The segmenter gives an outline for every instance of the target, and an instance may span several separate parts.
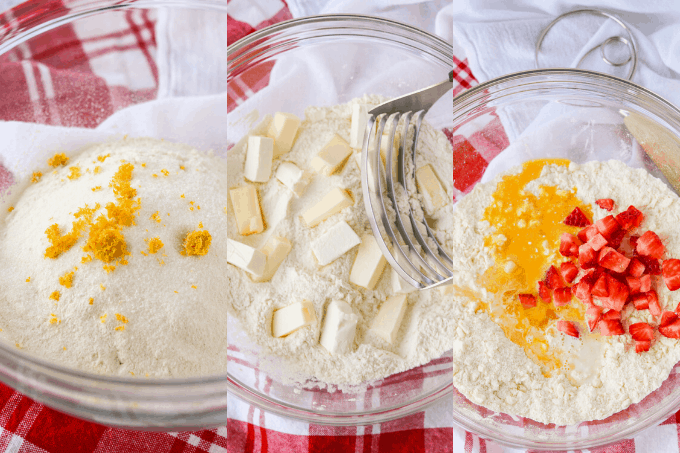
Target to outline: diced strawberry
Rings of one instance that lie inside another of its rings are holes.
[[[662,265],[662,269],[663,279],[666,286],[670,291],[674,291],[680,289],[680,259],[669,259],[663,261]]]
[[[680,338],[680,318],[674,322],[668,325],[661,327],[659,327],[659,331],[663,336],[676,339]]]
[[[611,199],[597,199],[595,203],[601,208],[610,211],[612,210],[614,205],[614,201]]]
[[[617,231],[622,228],[611,214],[595,222],[594,224],[600,234],[602,234],[605,238],[609,238]]]
[[[661,318],[659,322],[659,327],[664,327],[671,324],[677,320],[678,319],[678,315],[674,312],[668,311],[664,311],[661,316]]]
[[[633,228],[637,227],[643,222],[644,216],[641,211],[640,211],[633,206],[629,206],[627,210],[620,213],[615,218],[624,230],[629,230]]]
[[[618,230],[612,234],[608,241],[610,246],[613,248],[618,249],[620,246],[622,241],[626,234],[626,230],[621,229],[619,230]]]
[[[608,277],[607,274],[602,274],[595,283],[592,288],[591,294],[596,297],[607,297],[609,294],[607,281]]]
[[[539,281],[538,284],[539,289],[538,290],[539,295],[542,300],[546,303],[551,303],[552,291],[543,281]]]
[[[633,258],[630,263],[627,269],[628,274],[632,277],[638,278],[642,276],[645,270],[645,265],[637,258]]]
[[[598,324],[602,317],[603,310],[600,306],[593,305],[586,308],[586,315],[589,328],[591,332],[596,328]]]
[[[579,338],[580,335],[578,330],[574,323],[568,321],[560,320],[557,323],[557,329],[567,335],[574,337]]]
[[[620,320],[614,319],[610,319],[608,320],[601,320],[598,325],[602,336],[623,335],[625,332],[622,325]]]
[[[592,250],[598,251],[604,247],[609,242],[600,233],[596,233],[587,243],[594,249]]]
[[[573,288],[573,292],[574,296],[582,302],[591,302],[591,295],[592,285],[589,281],[582,278]]]
[[[562,306],[566,305],[570,302],[572,297],[571,290],[569,287],[563,287],[561,288],[555,288],[553,295],[553,302],[555,306]]]
[[[581,246],[581,241],[577,239],[574,235],[567,233],[563,233],[560,237],[560,245],[559,252],[564,256],[578,256],[578,250],[580,244]]]
[[[661,315],[661,307],[658,299],[658,295],[655,290],[651,290],[646,293],[648,301],[650,314],[656,317]]]
[[[582,269],[588,269],[594,267],[596,263],[598,253],[588,244],[584,244],[579,247],[579,264]]]
[[[550,266],[546,274],[545,282],[549,289],[554,289],[564,287],[565,285],[560,275],[554,266]]]
[[[641,292],[641,283],[639,278],[638,278],[627,276],[626,279],[630,292],[630,294],[636,294]]]
[[[646,269],[645,271],[651,275],[661,275],[662,271],[661,270],[661,265],[659,264],[659,260],[646,256],[640,255],[636,257],[645,265]]]
[[[680,315],[680,302],[676,307],[675,312],[676,314]]]
[[[646,231],[637,241],[636,246],[636,250],[639,255],[653,257],[651,258],[661,259],[665,251],[665,248],[659,237],[653,231]]]
[[[649,308],[649,299],[647,295],[648,294],[637,294],[631,297],[631,299],[633,303],[635,308],[638,310],[645,310]]]
[[[594,235],[598,233],[598,232],[597,228],[593,225],[589,225],[577,233],[578,238],[584,243],[585,243],[591,239]]]
[[[640,288],[640,292],[647,292],[651,290],[651,275],[647,274],[640,277],[640,284],[641,284]]]
[[[592,286],[599,277],[600,274],[596,274],[596,269],[594,268],[590,268],[592,269],[585,270],[581,277],[579,281],[585,281],[589,283]]]
[[[599,298],[603,308],[609,308],[617,311],[621,311],[627,300],[629,295],[629,290],[627,286],[611,276],[607,274],[604,274],[607,281],[608,296]]]
[[[604,267],[618,273],[624,273],[631,260],[622,254],[613,249],[609,250],[605,246],[600,253],[599,264]],[[606,250],[606,253],[602,253]]]
[[[636,252],[636,248],[637,240],[638,240],[640,236],[636,235],[631,235],[629,238],[629,242],[630,246],[634,253],[634,254],[638,253]]]
[[[530,308],[535,307],[537,303],[536,298],[534,295],[530,294],[519,294],[518,296],[519,300],[524,308],[526,309]]]
[[[579,207],[576,207],[566,218],[563,223],[569,226],[584,227],[589,225],[592,223],[586,216]]]
[[[621,318],[621,312],[614,310],[608,310],[608,311],[602,314],[602,318],[601,319],[605,320],[616,319],[620,320]]]
[[[637,353],[648,352],[651,346],[651,341],[636,341],[635,344],[635,352]]]
[[[631,324],[629,327],[629,332],[634,340],[639,341],[651,341],[654,337],[654,331],[651,325],[647,323],[641,322],[639,323]]]
[[[578,274],[578,269],[573,263],[569,262],[563,262],[560,266],[560,272],[565,282],[570,283],[575,279]]]

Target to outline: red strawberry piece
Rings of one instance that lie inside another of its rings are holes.
[[[636,257],[645,265],[646,271],[648,273],[651,275],[661,275],[662,271],[661,270],[661,265],[659,264],[659,260],[649,257],[640,255]]]
[[[659,322],[659,327],[664,327],[671,324],[677,320],[678,319],[678,315],[674,312],[668,311],[664,311],[661,316],[661,318]]]
[[[555,288],[553,295],[553,302],[555,306],[562,306],[566,305],[570,302],[572,297],[571,290],[569,287],[563,287],[561,288]]]
[[[554,266],[551,265],[546,274],[545,282],[549,289],[554,289],[564,287],[565,285],[560,275]]]
[[[628,274],[632,277],[638,278],[642,276],[645,270],[645,265],[637,258],[633,258],[630,263],[627,269]]]
[[[611,199],[597,199],[595,203],[601,208],[610,211],[612,210],[614,205],[614,201]]]
[[[641,283],[639,278],[638,278],[627,276],[626,281],[630,291],[630,294],[636,294],[641,292]]]
[[[661,309],[658,298],[658,294],[653,290],[651,290],[646,293],[648,301],[649,310],[652,315],[656,317],[661,315]]]
[[[596,269],[592,268],[591,269],[585,270],[580,279],[580,281],[585,281],[589,283],[592,286],[595,282],[599,276],[599,275],[600,274],[596,275]]]
[[[600,301],[603,307],[618,311],[621,311],[627,300],[629,295],[629,291],[628,286],[607,274],[606,275],[608,291],[608,296],[600,298]]]
[[[543,281],[539,281],[538,284],[539,287],[538,292],[541,299],[546,303],[551,303],[552,291]]]
[[[635,344],[635,352],[637,353],[648,352],[651,346],[651,341],[636,341]]]
[[[662,273],[664,282],[666,286],[670,291],[674,291],[680,289],[680,260],[676,259],[669,259],[663,261],[662,266]]]
[[[573,289],[574,296],[578,299],[583,302],[589,302],[592,300],[591,297],[592,283],[582,278],[579,283],[574,286]]]
[[[537,302],[535,296],[531,294],[519,294],[518,297],[520,302],[525,309],[531,308],[536,306]]]
[[[625,230],[621,229],[612,234],[608,241],[610,246],[613,248],[618,249],[620,246],[622,241],[626,234]]]
[[[581,241],[577,239],[574,235],[567,233],[563,233],[560,237],[560,245],[559,252],[564,256],[578,256],[579,245],[581,245]]]
[[[608,241],[599,232],[592,237],[591,238],[587,243],[589,245],[594,249],[592,250],[598,251],[607,245]]]
[[[630,246],[634,253],[635,254],[637,254],[636,249],[637,240],[638,240],[640,236],[636,235],[631,235],[629,238],[629,242]]]
[[[579,247],[579,264],[582,269],[588,269],[594,267],[596,264],[597,256],[597,252],[588,244],[584,244]]]
[[[584,243],[585,243],[591,239],[594,235],[598,233],[597,229],[594,225],[590,225],[588,226],[577,233],[578,238]]]
[[[567,335],[574,337],[579,338],[580,334],[576,326],[572,322],[561,320],[557,321],[557,329]]]
[[[616,319],[620,320],[621,318],[621,312],[614,310],[609,310],[603,314],[601,319],[606,320],[612,319]]]
[[[610,319],[606,320],[602,319],[598,324],[600,331],[601,335],[604,336],[623,335],[625,332],[622,325],[620,320],[616,319]]]
[[[651,325],[647,323],[641,322],[639,323],[631,324],[629,327],[629,332],[634,340],[639,341],[651,341],[654,337],[654,331]]]
[[[592,288],[591,294],[596,297],[607,297],[609,294],[607,281],[608,277],[607,274],[602,274],[595,283]]]
[[[663,336],[676,339],[680,338],[680,318],[674,322],[670,324],[663,327],[659,326],[659,331]]]
[[[597,326],[602,317],[603,310],[600,306],[593,305],[586,308],[586,316],[588,321],[589,330],[592,332]]]
[[[631,260],[622,254],[613,249],[607,250],[609,248],[605,247],[600,253],[599,264],[603,267],[611,270],[618,273],[624,273]]]
[[[631,297],[631,299],[633,303],[635,308],[638,310],[644,310],[649,308],[649,299],[647,295],[648,294],[637,294]]]
[[[603,235],[605,238],[609,238],[617,231],[622,228],[611,214],[595,222],[594,225],[597,229],[599,233]]]
[[[640,211],[633,206],[629,206],[627,210],[620,213],[615,218],[624,230],[629,230],[633,228],[637,227],[643,222],[644,216],[641,211]]]
[[[578,269],[573,263],[569,262],[563,262],[560,266],[560,272],[565,282],[570,283],[575,279],[578,274]]]
[[[675,313],[680,315],[680,303],[676,306]]]
[[[640,277],[641,288],[640,286],[640,292],[647,292],[651,290],[651,275],[647,274]]]
[[[653,231],[646,231],[637,241],[636,246],[636,250],[639,255],[653,257],[651,258],[661,259],[665,251],[665,248],[659,237]]]
[[[563,223],[569,226],[584,227],[589,225],[592,223],[586,216],[579,207],[576,207],[566,218]]]

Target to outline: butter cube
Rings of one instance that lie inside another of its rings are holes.
[[[351,283],[369,290],[373,290],[379,279],[384,269],[387,262],[380,249],[376,240],[373,235],[364,235],[351,270],[349,279]]]
[[[275,159],[283,154],[289,152],[293,145],[301,120],[296,115],[282,112],[277,112],[274,116],[270,124],[267,135],[274,140],[274,147],[273,158]]]
[[[272,318],[272,335],[277,338],[284,337],[303,327],[313,324],[316,320],[316,314],[312,303],[308,301],[303,301],[294,303],[285,307],[274,311]]]
[[[290,162],[283,162],[279,165],[275,177],[298,197],[300,197],[304,192],[310,181],[310,175],[296,166],[296,165]]]
[[[248,139],[248,144],[244,174],[245,178],[254,182],[267,182],[271,176],[273,153],[274,140],[268,137],[250,136]]]
[[[354,314],[350,305],[343,301],[338,300],[334,300],[329,303],[325,316],[320,340],[320,344],[332,354],[345,354],[351,352],[356,331],[356,327],[359,319],[358,315]]]
[[[250,184],[230,190],[230,196],[238,226],[239,233],[244,236],[264,231],[264,224],[257,192],[256,187]]]
[[[407,306],[407,295],[400,294],[389,297],[381,306],[377,315],[371,323],[370,330],[389,343],[393,344],[396,338],[404,316]]]
[[[309,227],[314,227],[331,216],[341,211],[345,208],[353,205],[354,201],[350,195],[346,190],[336,187],[327,194],[316,204],[302,214],[302,218]]]
[[[363,145],[366,127],[368,120],[368,112],[366,104],[354,104],[352,107],[351,128],[350,133],[350,147],[361,149]]]
[[[310,164],[316,172],[329,176],[341,170],[344,164],[352,152],[352,151],[347,142],[338,135],[336,133],[332,138],[316,156],[312,159]]]
[[[231,239],[227,239],[227,262],[236,266],[251,274],[258,275],[262,275],[265,269],[266,259],[266,255],[258,250],[247,245]]]
[[[398,273],[393,267],[391,270],[391,279],[393,292],[396,293],[408,294],[416,290],[416,288],[410,284],[405,281]],[[399,254],[394,252],[394,256],[398,264],[399,264],[404,268],[409,269],[408,264],[402,264],[406,260]]]
[[[269,281],[274,275],[281,264],[285,259],[292,248],[291,243],[286,238],[271,236],[267,241],[260,251],[266,255],[266,262],[264,270],[261,276],[252,276],[251,279],[256,282],[262,282]]]
[[[361,166],[362,152],[356,152],[354,156],[358,167],[361,169]]]
[[[311,243],[312,251],[316,257],[320,265],[327,265],[346,253],[354,247],[361,243],[360,238],[345,221],[341,221],[334,225],[325,233]]]
[[[428,164],[416,170],[416,181],[425,202],[427,211],[432,212],[443,207],[452,202],[447,195],[436,175],[431,165]]]

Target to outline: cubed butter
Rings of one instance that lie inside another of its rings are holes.
[[[354,155],[358,168],[361,169],[361,166],[362,152],[356,152]]]
[[[277,112],[271,121],[267,135],[274,140],[274,148],[273,157],[274,159],[290,151],[292,147],[301,121],[296,115],[282,112]]]
[[[256,275],[262,275],[265,270],[266,260],[266,255],[260,251],[254,248],[240,242],[231,239],[227,239],[227,262],[238,267],[251,274]]]
[[[250,136],[248,139],[248,145],[244,173],[245,178],[254,182],[267,182],[271,175],[273,154],[274,140],[268,137]]]
[[[316,204],[302,214],[302,218],[309,227],[314,227],[331,216],[341,211],[345,208],[353,205],[354,201],[350,195],[346,190],[336,187],[327,194]]]
[[[271,236],[267,241],[260,251],[266,255],[266,262],[264,270],[261,276],[251,276],[252,280],[256,282],[262,282],[269,281],[274,275],[281,264],[285,259],[293,247],[290,242],[285,238],[275,236]]]
[[[373,290],[379,279],[384,269],[387,262],[379,247],[377,242],[373,235],[364,235],[361,240],[354,263],[351,270],[349,279],[351,283],[369,290]]]
[[[327,265],[346,253],[354,247],[360,244],[361,240],[359,237],[345,221],[340,221],[331,227],[323,234],[311,243],[311,249],[320,265]]]
[[[284,337],[303,327],[308,326],[316,322],[316,314],[312,303],[308,301],[297,302],[277,310],[273,311],[272,322],[272,335],[277,338]]]
[[[351,126],[350,133],[350,147],[361,149],[363,145],[366,127],[368,120],[368,112],[366,104],[354,104],[352,108]]]
[[[343,138],[336,134],[333,137],[315,157],[311,161],[310,166],[317,172],[329,176],[341,170],[347,160],[352,152],[352,151],[347,142]]]
[[[332,300],[327,307],[320,339],[320,344],[332,354],[345,354],[351,352],[353,345],[359,316],[355,314],[349,304],[343,301],[337,300]]]
[[[407,294],[416,290],[415,287],[408,283],[399,275],[397,271],[393,268],[391,271],[391,280],[393,292],[396,293]],[[405,258],[398,253],[392,253],[398,263],[405,269],[409,269],[408,265]]]
[[[396,338],[404,316],[407,306],[407,295],[403,294],[398,294],[390,297],[382,304],[377,315],[371,323],[370,330],[389,343],[393,344]]]
[[[230,190],[230,196],[240,235],[247,235],[264,232],[264,225],[257,190],[251,183],[246,185],[236,188]]]
[[[310,181],[310,175],[306,172],[302,170],[294,164],[290,162],[283,162],[279,165],[275,177],[298,197],[300,197],[304,192]]]
[[[431,165],[428,164],[416,170],[416,181],[422,195],[427,206],[426,207],[430,212],[443,207],[452,202],[447,195],[436,175]]]

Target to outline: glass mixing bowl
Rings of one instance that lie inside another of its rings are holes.
[[[679,167],[680,110],[656,94],[623,79],[584,70],[546,69],[510,74],[479,85],[454,98],[454,143],[462,144],[453,150],[461,153],[465,144],[475,149],[488,160],[498,156],[487,167],[482,180],[488,180],[498,173],[532,158],[567,157],[576,162],[616,159],[644,168],[669,184],[678,181],[677,176],[666,180],[654,161],[668,170]],[[454,390],[454,420],[458,425],[483,437],[513,447],[553,450],[579,450],[608,444],[632,437],[646,428],[661,423],[680,408],[680,377],[677,365],[662,386],[638,403],[605,419],[568,426],[547,425],[523,418],[493,412],[471,402]],[[478,180],[482,173],[478,167],[472,168],[461,160],[454,170],[454,175],[462,175],[460,190],[467,193],[473,186],[465,170],[475,170]],[[642,138],[638,128],[643,128],[652,136],[642,139],[643,152],[631,132]],[[673,150],[669,157],[657,154],[664,149]],[[647,153],[656,157],[653,162]]]
[[[306,107],[339,104],[367,94],[378,94],[390,97],[400,96],[445,80],[452,66],[453,56],[451,45],[423,31],[397,22],[365,16],[339,15],[311,17],[283,22],[254,33],[228,47],[228,91],[233,94],[232,105],[242,104],[230,110],[227,120],[228,143],[237,143],[264,115],[282,111],[291,112],[302,117]],[[230,391],[239,398],[270,412],[319,424],[354,425],[380,423],[420,411],[437,401],[450,400],[452,389],[450,353],[407,372],[391,376],[354,391],[304,390],[285,383],[275,371],[279,362],[265,355],[251,342],[237,323],[231,322],[228,331],[230,354],[227,370]],[[440,115],[432,112],[426,118],[433,126],[450,131],[450,107],[453,97],[452,90],[440,100]],[[251,93],[265,84],[270,70],[279,88],[262,96]],[[289,74],[305,74],[304,84]]]
[[[34,70],[46,78],[49,66],[59,73],[53,77],[54,84],[71,84],[58,87],[38,109],[44,108],[47,113],[35,122],[68,126],[95,127],[117,110],[160,97],[176,97],[222,93],[225,87],[220,84],[185,87],[183,92],[166,88],[161,94],[157,80],[140,87],[142,77],[150,71],[146,59],[138,65],[124,53],[129,49],[138,49],[141,41],[146,41],[148,52],[154,52],[157,43],[150,29],[155,21],[177,14],[188,20],[196,20],[205,14],[214,20],[203,21],[204,31],[214,38],[224,35],[224,42],[214,47],[216,53],[226,46],[224,26],[227,22],[226,2],[202,1],[127,1],[68,1],[68,9],[58,2],[28,2],[13,10],[14,18],[5,14],[0,29],[0,57],[5,65],[16,65],[30,71],[31,65],[25,58],[46,62],[43,66],[37,65]],[[0,341],[0,380],[37,401],[78,417],[110,425],[151,430],[173,430],[196,429],[223,425],[227,418],[227,380],[225,376],[212,376],[188,379],[156,379],[108,377],[76,371],[35,358],[5,343]],[[78,50],[82,44],[90,57],[108,46],[118,46],[116,30],[98,30],[101,19],[108,24],[135,24],[138,35],[132,42],[125,42],[99,64],[106,68],[108,86],[115,86],[105,98],[79,84],[81,74],[89,73],[88,62]],[[23,89],[17,96],[7,96],[14,102],[9,109],[5,103],[2,110],[2,120],[28,121],[35,105]],[[191,61],[194,70],[216,79],[223,66],[215,64],[216,56],[209,61],[201,60],[194,54],[180,54],[176,63],[184,58]],[[140,78],[131,81],[126,75],[131,64]],[[90,38],[80,42],[74,35],[76,29]],[[13,80],[0,78],[0,84],[5,91]],[[61,116],[53,114],[55,106],[63,107]],[[5,185],[7,175],[3,172],[0,184]],[[30,150],[22,157],[31,160]],[[45,37],[47,31],[60,32]],[[46,85],[39,85],[36,89],[43,90]]]

